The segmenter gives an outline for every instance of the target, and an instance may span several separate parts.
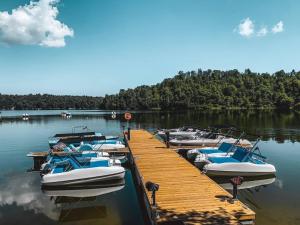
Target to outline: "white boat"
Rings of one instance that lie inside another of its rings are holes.
[[[120,141],[113,140],[109,141],[108,140],[106,141],[102,141],[92,142],[95,144],[83,143],[82,141],[78,147],[76,147],[73,145],[72,144],[67,147],[74,151],[98,151],[108,149],[116,149],[114,150],[125,148],[125,145]]]
[[[52,137],[50,137],[48,141],[50,148],[60,143],[64,143],[68,145],[70,144],[77,145],[77,146],[82,142],[92,144],[102,143],[111,144],[115,144],[117,140],[118,142],[119,137],[117,136],[105,136],[101,133],[92,131],[75,133],[74,127],[72,131],[74,131],[72,133],[68,133],[56,134]]]
[[[224,137],[223,135],[215,134],[207,134],[209,135],[199,137],[197,136],[190,137],[189,139],[174,139],[170,140],[170,144],[172,145],[179,146],[209,146],[211,145],[216,146],[216,145],[224,142],[232,144],[236,143],[238,139],[229,137]],[[240,139],[239,142],[240,145],[247,146],[251,146],[251,142],[245,139]]]
[[[190,160],[194,160],[198,155],[215,154],[220,154],[223,156],[224,156],[230,151],[234,150],[234,145],[229,143],[224,142],[222,143],[221,143],[219,147],[207,147],[192,149],[187,152],[187,158]]]
[[[22,115],[22,119],[25,120],[29,120],[29,114],[25,113],[23,114]]]
[[[66,156],[68,157],[63,157],[59,160],[55,161],[50,164],[50,173],[43,174],[41,182],[43,186],[52,186],[69,185],[89,183],[111,180],[120,179],[124,178],[125,174],[125,169],[117,164],[121,163],[106,157],[89,158],[85,157],[79,160],[72,156]]]
[[[63,111],[61,114],[62,117],[65,118],[71,118],[72,116],[72,114],[71,113],[67,111]]]
[[[165,129],[159,130],[157,131],[157,135],[158,135],[164,139],[166,138],[166,132],[169,132],[170,138],[183,137],[191,137],[196,135],[197,134],[201,134],[205,131],[201,131],[200,129],[186,126],[183,127],[171,129]]]
[[[208,156],[206,160],[206,165],[204,165],[203,170],[207,175],[216,176],[257,176],[264,175],[275,174],[276,172],[274,165],[265,162],[265,157],[259,154],[254,153],[253,150],[248,150],[244,148],[240,147],[236,147],[236,149],[233,155],[229,157],[214,157]]]

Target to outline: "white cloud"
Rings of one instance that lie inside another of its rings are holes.
[[[283,32],[283,25],[284,25],[282,21],[280,21],[275,25],[274,26],[272,29],[272,31],[274,34],[278,33]]]
[[[251,20],[250,18],[245,18],[247,19],[242,20],[238,27],[238,31],[240,35],[246,37],[251,37],[249,36],[253,35],[254,31],[254,24]]]
[[[6,44],[37,45],[51,47],[63,47],[66,45],[65,40],[66,36],[73,37],[74,31],[66,25],[59,21],[57,18],[59,12],[56,6],[59,0],[40,0],[36,2],[31,1],[28,5],[23,6],[13,9],[11,13],[7,11],[0,11],[0,41]]]
[[[257,33],[257,36],[260,37],[266,36],[268,33],[268,29],[266,27],[262,27]]]

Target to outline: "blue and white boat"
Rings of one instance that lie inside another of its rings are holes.
[[[50,137],[48,141],[49,143],[50,148],[52,148],[59,143],[64,143],[68,145],[69,144],[78,145],[83,142],[93,144],[91,143],[104,144],[102,145],[109,144],[118,144],[119,137],[117,136],[105,136],[98,132],[84,132],[76,133],[72,132],[74,133],[69,133],[57,134],[52,137]]]
[[[201,130],[201,129],[190,126],[182,126],[184,127],[169,129],[163,129],[157,130],[156,134],[162,138],[165,139],[166,137],[166,133],[169,132],[170,139],[171,138],[181,137],[186,137],[186,138],[195,136],[196,135],[202,135],[208,133],[205,131]]]
[[[254,147],[250,150],[237,146],[232,156],[222,157],[212,157],[209,155],[207,155],[207,159],[205,161],[206,165],[204,165],[203,170],[206,174],[211,175],[224,176],[222,175],[229,176],[255,176],[264,175],[275,174],[276,172],[275,166],[266,162],[266,158],[260,154],[255,153],[253,152],[259,148]]]
[[[205,135],[198,136],[194,136],[187,138],[177,138],[170,140],[170,144],[176,146],[216,146],[219,144],[224,142],[233,144],[237,142],[239,140],[231,137],[227,137],[222,134],[212,132]],[[251,146],[251,142],[250,142],[246,139],[240,139],[238,144],[245,146]]]
[[[57,186],[66,185],[83,184],[111,180],[119,179],[123,179],[125,175],[125,169],[120,166],[120,162],[106,157],[86,157],[86,155],[76,156],[72,155],[60,156],[52,156],[50,160],[44,165],[42,172],[42,186]]]
[[[189,160],[193,160],[199,155],[214,154],[218,154],[222,156],[224,156],[235,148],[234,144],[230,144],[230,143],[223,142],[219,147],[207,147],[192,149],[187,152],[187,157]]]

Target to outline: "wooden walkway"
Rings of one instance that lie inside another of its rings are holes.
[[[225,190],[212,180],[202,173],[195,167],[171,149],[167,149],[164,144],[159,141],[151,134],[144,130],[131,130],[131,139],[128,144],[133,157],[136,168],[142,181],[143,188],[145,191],[145,182],[150,181],[159,184],[159,189],[156,195],[157,208],[159,215],[158,224],[183,224],[187,225],[198,224],[240,224],[239,221],[254,221],[255,217],[255,213],[238,200],[231,204],[229,200],[232,196]],[[151,193],[146,191],[149,203],[151,201]]]

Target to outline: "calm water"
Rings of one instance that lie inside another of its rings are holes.
[[[14,118],[4,119],[0,124],[0,224],[10,225],[15,224],[104,224],[121,224],[125,225],[144,224],[143,218],[131,175],[130,170],[127,170],[124,187],[108,190],[112,192],[105,194],[101,194],[102,189],[97,187],[93,189],[80,191],[82,196],[76,198],[64,197],[56,197],[60,192],[41,192],[40,187],[40,178],[38,173],[29,173],[25,171],[32,167],[32,162],[25,154],[31,151],[42,151],[47,149],[47,138],[55,133],[70,132],[73,126],[86,125],[91,129],[98,130],[105,134],[118,135],[122,130],[122,126],[127,124],[119,114],[114,121],[110,116],[110,112],[75,112],[69,121],[56,115],[61,111],[44,111],[30,112],[30,115],[36,115],[28,121],[23,121],[17,116],[24,112],[6,111],[6,116],[14,116]],[[287,224],[292,225],[300,224],[300,197],[299,193],[300,187],[299,175],[300,171],[300,115],[292,112],[285,113],[275,112],[230,112],[226,113],[214,112],[209,113],[189,112],[179,112],[175,113],[135,113],[131,125],[133,127],[153,130],[159,127],[171,128],[187,124],[192,124],[204,127],[211,125],[222,124],[235,125],[250,134],[262,135],[263,139],[259,145],[264,155],[268,157],[268,161],[276,166],[278,171],[276,179],[265,177],[258,180],[251,180],[244,183],[243,188],[239,193],[239,198],[257,213],[256,225],[282,225]],[[224,180],[219,182],[226,188],[231,188]],[[254,136],[247,137],[254,140]]]

